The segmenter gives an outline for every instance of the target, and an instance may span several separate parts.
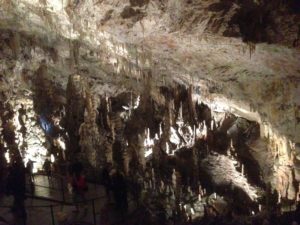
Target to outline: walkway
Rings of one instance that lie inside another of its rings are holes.
[[[35,175],[34,178],[34,190],[32,190],[31,186],[28,181],[27,184],[27,188],[28,196],[31,196],[44,199],[49,199],[53,201],[62,202],[71,204],[72,202],[72,195],[71,190],[69,190],[67,183],[67,178],[63,176],[58,176],[58,175],[51,177],[53,178],[48,179],[47,176],[41,175]],[[105,193],[104,188],[102,185],[90,184],[88,185],[89,189],[87,193],[86,192],[86,197],[87,199],[98,198],[103,198],[105,197]]]
[[[66,178],[57,176],[48,181],[48,177],[41,175],[35,175],[35,187],[33,192],[28,182],[27,187],[27,198],[25,203],[27,214],[27,225],[74,225],[78,224],[89,225],[100,224],[101,219],[101,214],[105,217],[112,221],[116,222],[121,220],[120,214],[114,210],[114,204],[107,201],[105,194],[104,187],[101,185],[89,184],[89,189],[86,195],[87,203],[80,208],[79,212],[75,212],[75,207],[72,202],[72,195],[68,190]],[[12,222],[16,220],[10,210],[13,201],[13,197],[5,197],[0,200],[0,216],[13,224],[19,225],[22,222]],[[133,203],[129,201],[129,213],[132,212],[135,207]],[[105,207],[105,215],[102,213]]]

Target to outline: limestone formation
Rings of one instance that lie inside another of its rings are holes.
[[[109,164],[129,177],[133,174],[151,172],[144,182],[145,201],[161,197],[160,202],[168,202],[167,208],[179,213],[179,204],[185,209],[182,215],[193,218],[203,212],[207,197],[212,193],[217,203],[224,188],[238,200],[243,199],[248,211],[262,211],[268,208],[263,200],[271,190],[278,192],[277,204],[284,205],[299,199],[300,165],[300,102],[299,7],[296,0],[279,1],[185,0],[74,1],[0,0],[0,171],[13,161],[34,161],[34,172],[41,170],[43,162],[52,155],[56,171],[65,174],[66,170],[58,166],[77,161],[82,161],[89,179],[94,180],[104,166]],[[198,203],[192,206],[185,202],[188,194],[194,196],[193,191],[199,189]],[[168,194],[170,185],[174,189]],[[236,205],[242,201],[233,201]],[[5,175],[0,173],[0,180]]]

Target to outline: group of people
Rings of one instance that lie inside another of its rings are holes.
[[[22,156],[17,155],[12,158],[10,163],[7,167],[6,175],[4,180],[5,186],[5,191],[6,195],[13,197],[13,203],[10,211],[14,214],[16,219],[21,220],[23,224],[26,224],[26,220],[27,216],[25,207],[26,193],[31,192],[32,195],[34,192],[34,180],[35,182],[33,170],[34,166],[34,161],[29,159],[26,163],[26,167],[21,157]],[[51,163],[47,158],[43,166],[45,173],[46,171],[47,176],[51,176]],[[30,184],[30,189],[26,189],[26,183]]]
[[[88,189],[88,186],[85,177],[83,173],[83,166],[80,162],[76,162],[72,164],[69,169],[69,183],[71,186],[72,187],[73,201],[76,207],[76,210],[74,211],[78,212],[80,208],[81,205],[83,205],[85,209],[86,210],[87,210],[86,205],[86,201],[85,194]]]
[[[25,207],[26,191],[26,181],[27,179],[33,188],[34,186],[33,161],[28,160],[25,167],[22,160],[14,160],[8,169],[6,185],[7,195],[12,195],[14,199],[12,208],[12,212],[19,218],[23,218],[22,219],[26,225],[26,211]],[[126,212],[128,207],[127,192],[127,180],[120,170],[116,169],[113,169],[110,164],[103,169],[101,177],[106,190],[106,193],[109,204],[112,196],[113,197],[115,208],[123,212]],[[79,211],[82,205],[87,210],[86,198],[86,194],[88,187],[84,173],[83,165],[78,161],[71,164],[68,171],[68,182],[71,188],[74,204],[76,208],[75,211]],[[48,178],[50,183],[52,173],[52,169],[50,160],[46,159],[43,168],[45,174]]]

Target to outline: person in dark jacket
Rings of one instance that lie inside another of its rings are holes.
[[[26,172],[27,172],[30,179],[31,184],[34,183],[33,167],[34,165],[33,166],[33,161],[30,159],[29,159],[26,165]]]
[[[112,183],[111,185],[110,169],[111,166],[109,164],[103,168],[102,173],[102,182],[104,186],[106,191],[106,195],[108,199],[109,202],[110,200],[110,195],[111,187]]]
[[[125,179],[120,170],[118,170],[113,174],[112,179],[112,187],[116,208],[123,211],[127,211],[128,207],[127,194],[127,184]]]
[[[47,159],[44,161],[43,168],[44,172],[45,172],[49,182],[50,184],[52,172],[51,166],[51,163],[49,159]]]
[[[15,161],[14,161],[9,171],[7,187],[8,191],[8,193],[13,195],[14,199],[12,210],[16,215],[18,217],[23,219],[25,225],[26,221],[26,217],[25,202],[26,180],[25,173],[26,175],[26,170],[21,160],[17,160]]]

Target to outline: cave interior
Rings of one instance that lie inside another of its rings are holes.
[[[33,191],[24,201],[27,218],[17,213],[8,212],[6,206],[11,203],[7,182],[14,164],[25,168],[28,162],[32,163],[31,171],[26,170],[25,183],[30,182],[31,177],[45,176],[45,162],[50,163],[52,175],[57,174],[65,179],[63,187],[70,185],[70,165],[80,164],[90,189],[94,184],[104,188],[103,170],[109,168],[109,177],[120,173],[124,181],[129,206],[126,213],[114,209],[117,202],[113,199],[96,210],[94,224],[132,224],[140,225],[189,224],[273,224],[300,224],[300,18],[300,4],[298,0],[246,0],[166,0],[0,0],[0,214],[0,224],[26,224],[41,224],[26,204],[38,194]],[[53,217],[64,214],[64,219],[55,218],[55,224],[87,224],[83,223],[67,223],[66,212],[59,210]],[[118,212],[105,223],[105,210]],[[52,204],[53,200],[51,193],[42,200]],[[49,212],[45,224],[54,224]],[[115,223],[114,218],[121,217],[124,223]],[[75,204],[63,200],[62,205]]]

